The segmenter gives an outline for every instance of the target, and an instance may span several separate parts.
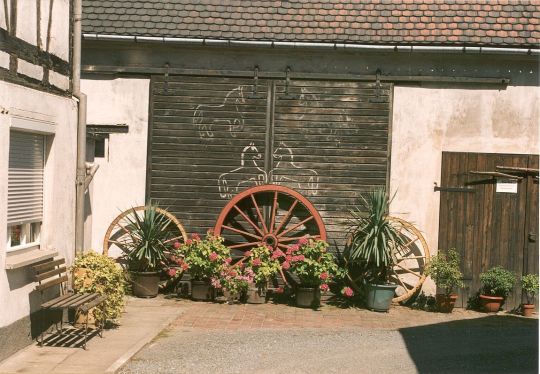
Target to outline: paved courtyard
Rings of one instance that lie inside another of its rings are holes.
[[[430,313],[393,305],[389,313],[377,313],[355,308],[344,309],[327,305],[316,311],[277,304],[251,305],[230,305],[215,303],[197,303],[181,299],[177,305],[186,311],[161,334],[135,356],[121,369],[121,373],[370,373],[434,373],[538,373],[538,319],[528,319],[504,314],[490,315],[470,311],[458,310],[451,314]]]

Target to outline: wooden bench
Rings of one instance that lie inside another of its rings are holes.
[[[41,294],[40,311],[42,315],[41,321],[40,346],[43,346],[43,338],[45,327],[45,313],[49,310],[67,310],[74,310],[76,315],[81,313],[85,316],[84,331],[84,341],[83,348],[86,349],[86,345],[88,334],[88,318],[90,309],[98,306],[106,300],[106,297],[96,293],[75,293],[68,288],[68,281],[67,270],[64,257],[55,260],[51,259],[46,262],[33,267],[35,274],[35,280],[38,284],[35,289]],[[46,300],[48,290],[59,289],[60,295],[50,300]],[[99,335],[103,338],[102,331],[105,322],[103,319],[99,327]],[[62,315],[60,331],[61,335],[63,331],[63,317]]]

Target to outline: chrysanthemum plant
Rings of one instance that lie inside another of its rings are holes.
[[[204,240],[195,234],[183,244],[175,245],[176,248],[174,253],[177,263],[181,265],[184,270],[188,270],[193,280],[204,281],[209,281],[214,277],[219,277],[223,269],[223,265],[230,257],[230,249],[223,244],[224,239],[218,236],[214,236],[209,233]]]

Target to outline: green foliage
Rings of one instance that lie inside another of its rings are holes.
[[[157,206],[150,204],[141,215],[134,211],[125,218],[130,223],[125,227],[129,232],[129,238],[122,243],[125,251],[124,256],[127,261],[129,271],[146,272],[158,271],[165,267],[166,257],[165,252],[169,250],[171,245],[169,242],[173,235],[170,229],[173,224],[170,218],[157,211]]]
[[[82,256],[77,257],[71,269],[74,273],[74,288],[76,292],[85,293],[98,293],[107,297],[107,300],[98,307],[94,308],[94,316],[97,322],[105,319],[115,323],[120,316],[124,307],[124,298],[126,291],[126,285],[123,271],[119,265],[112,259],[106,256],[92,252],[88,252]],[[76,269],[86,269],[86,274],[83,272],[79,273]]]
[[[253,273],[254,283],[258,286],[265,286],[267,282],[279,272],[280,268],[280,264],[277,256],[272,256],[272,250],[265,245],[259,245],[246,252],[247,258],[245,263],[246,265],[246,270],[250,269]],[[282,250],[277,250],[278,254],[282,254]]]
[[[285,269],[288,268],[298,276],[303,286],[314,287],[320,287],[324,290],[328,289],[327,285],[332,279],[343,277],[343,270],[337,264],[332,254],[327,251],[328,243],[320,240],[305,239],[301,239],[297,245],[291,245],[287,251],[285,262],[290,265],[282,267]]]
[[[505,269],[500,266],[496,266],[480,274],[480,280],[483,286],[482,289],[482,293],[487,296],[493,296],[506,297],[513,287],[516,281],[515,275],[511,272]]]
[[[460,254],[454,249],[450,249],[447,255],[440,253],[432,258],[426,269],[426,273],[431,276],[439,288],[443,289],[446,295],[450,295],[455,288],[464,287],[463,279],[463,275],[460,269]]]
[[[193,280],[207,281],[214,277],[218,277],[223,269],[223,264],[230,260],[230,249],[223,244],[224,239],[218,236],[208,234],[206,238],[202,240],[196,235],[193,239],[189,239],[175,251],[175,255],[181,257],[188,266],[190,274]]]
[[[437,311],[436,301],[435,297],[427,295],[425,295],[423,291],[412,301],[409,306],[413,309],[423,310],[429,312],[433,312]]]
[[[521,282],[522,288],[526,295],[528,304],[533,304],[535,296],[539,290],[539,276],[536,274],[527,274],[522,277]]]
[[[383,283],[387,281],[389,270],[397,261],[395,253],[399,247],[404,245],[405,241],[404,237],[400,235],[397,228],[387,219],[389,207],[391,200],[383,187],[369,193],[365,197],[361,196],[361,207],[356,207],[350,211],[352,217],[349,221],[349,227],[348,231],[351,239],[349,244],[345,247],[344,255],[349,263],[358,265],[370,269],[370,272],[376,282]]]

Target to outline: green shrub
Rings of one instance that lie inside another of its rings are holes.
[[[72,267],[74,274],[74,287],[76,292],[85,293],[96,293],[107,296],[107,300],[98,307],[94,308],[94,316],[97,321],[107,320],[111,322],[117,322],[123,310],[124,305],[125,287],[125,279],[123,271],[119,265],[112,259],[106,256],[91,251],[79,257],[77,257]],[[86,269],[86,274],[77,272],[77,269]]]
[[[536,274],[527,274],[522,277],[521,282],[523,290],[526,294],[527,299],[527,303],[530,304],[534,303],[534,299],[539,290],[539,276]]]
[[[480,274],[480,280],[482,284],[482,294],[489,296],[493,296],[506,297],[513,287],[516,281],[516,276],[511,272],[505,269],[500,266],[496,266]]]
[[[431,277],[439,288],[443,289],[445,294],[449,295],[457,288],[463,287],[463,275],[460,269],[460,254],[454,249],[450,249],[447,254],[440,253],[432,258],[426,269],[427,274],[431,276]]]

